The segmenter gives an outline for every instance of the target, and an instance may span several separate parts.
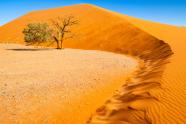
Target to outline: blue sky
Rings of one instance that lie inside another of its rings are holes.
[[[62,7],[62,6],[75,4],[82,3],[88,3],[97,5],[111,10],[125,14],[136,17],[163,23],[181,26],[186,26],[186,0],[0,0],[0,25],[2,25],[20,16],[25,14],[30,11],[58,7]]]

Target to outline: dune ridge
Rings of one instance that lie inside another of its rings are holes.
[[[161,78],[165,68],[166,64],[169,63],[169,57],[173,54],[170,48],[170,46],[162,41],[160,41],[161,45],[154,50],[154,55],[150,54],[150,56],[139,55],[137,55],[139,59],[140,64],[137,71],[130,77],[122,87],[122,88],[118,90],[112,98],[107,100],[104,105],[97,109],[95,114],[93,114],[87,122],[87,124],[140,124],[138,123],[147,124],[151,124],[156,122],[150,118],[149,113],[145,108],[152,103],[161,102],[158,97],[152,95],[151,92],[154,90],[163,90],[162,87],[161,82]],[[135,48],[135,46],[132,47]]]
[[[116,92],[114,96],[106,101],[104,105],[98,109],[95,113],[91,115],[90,119],[87,119],[87,124],[128,124],[137,124],[141,123],[148,124],[154,124],[177,123],[182,124],[186,123],[184,119],[186,114],[184,107],[185,107],[185,102],[184,98],[186,97],[184,79],[183,75],[186,74],[183,68],[186,67],[185,62],[186,62],[183,58],[185,51],[184,47],[185,45],[185,28],[176,27],[148,22],[112,12],[106,10],[101,8],[90,5],[76,5],[62,8],[52,9],[33,12],[24,16],[23,17],[3,26],[0,30],[0,34],[6,34],[0,37],[0,42],[10,42],[23,43],[23,36],[21,32],[25,24],[30,22],[47,20],[53,16],[59,16],[57,15],[65,16],[69,14],[75,15],[80,20],[81,24],[72,30],[78,35],[73,39],[64,42],[64,47],[85,49],[109,51],[114,53],[127,54],[139,59],[139,65],[138,70],[127,80],[127,84],[123,80],[123,87]],[[18,25],[18,29],[12,26],[14,25]],[[176,72],[173,70],[177,70],[177,66],[180,70]],[[178,77],[182,80],[177,79],[173,79]],[[179,66],[180,63],[183,66]]]

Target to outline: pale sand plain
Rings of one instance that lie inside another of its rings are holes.
[[[0,47],[0,99],[0,120],[1,124],[70,124],[74,123],[79,124],[85,123],[90,115],[98,107],[117,90],[123,84],[125,79],[136,69],[137,65],[136,60],[126,56],[107,52],[86,50],[71,49],[57,50],[49,48],[48,49],[42,48],[36,48],[13,44],[1,44]]]

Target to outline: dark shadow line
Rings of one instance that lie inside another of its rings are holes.
[[[19,49],[6,49],[6,50],[19,51],[42,51],[53,50],[55,49],[43,48],[44,49],[38,48],[40,49],[34,48],[29,48],[31,49],[27,48],[29,49],[21,48],[17,48]]]

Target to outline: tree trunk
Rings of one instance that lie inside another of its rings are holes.
[[[61,40],[61,49],[63,48],[63,44],[62,46],[63,40]]]
[[[57,49],[60,49],[59,43],[58,39],[54,36],[53,35],[54,40],[55,40],[57,45]]]
[[[60,49],[59,42],[57,40],[57,49]]]
[[[63,47],[63,45],[64,33],[62,33],[61,44],[61,50]]]

